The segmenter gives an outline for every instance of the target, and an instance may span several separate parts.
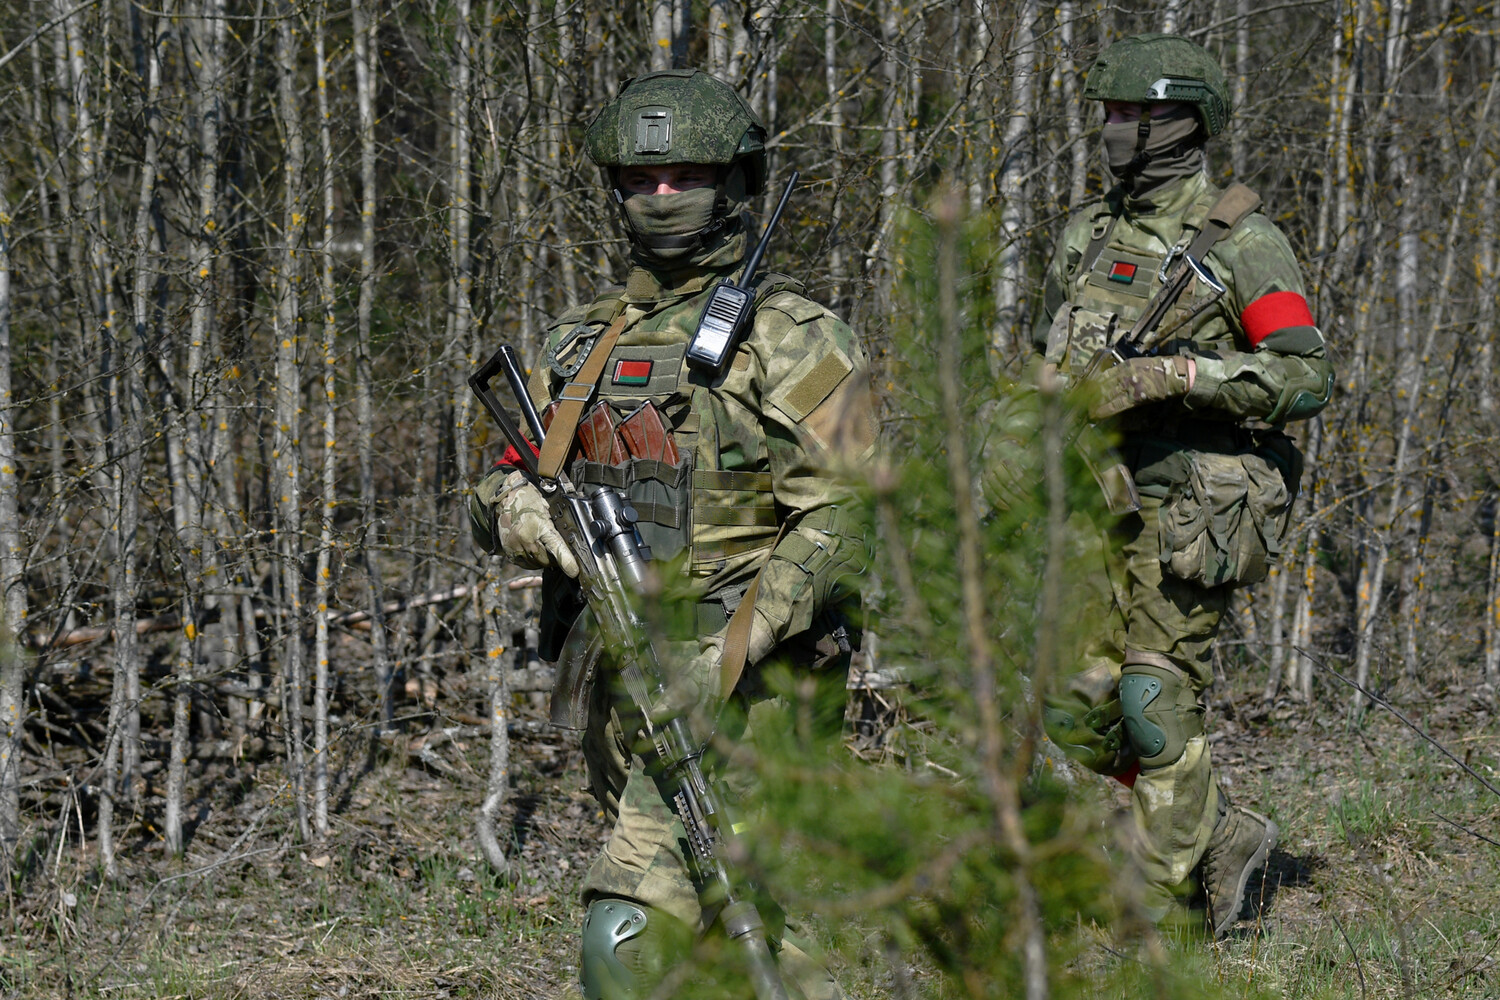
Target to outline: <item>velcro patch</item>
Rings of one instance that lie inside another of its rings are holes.
[[[809,371],[804,375],[782,400],[781,407],[797,420],[802,420],[827,398],[844,378],[853,370],[853,366],[841,352],[835,352],[826,355]]]
[[[633,360],[621,359],[616,361],[612,379],[613,384],[643,386],[649,384],[653,364],[652,360]]]
[[[1108,274],[1109,280],[1126,284],[1133,283],[1137,270],[1137,265],[1124,261],[1115,261],[1111,267]]]

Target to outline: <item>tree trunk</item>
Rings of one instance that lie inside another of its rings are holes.
[[[308,207],[304,180],[305,154],[301,114],[302,92],[297,72],[299,57],[294,3],[280,0],[275,42],[277,85],[275,108],[282,141],[282,182],[281,245],[274,250],[275,411],[271,458],[276,499],[274,510],[282,602],[279,613],[284,733],[287,753],[287,771],[295,800],[299,835],[304,842],[310,839],[306,792],[302,710],[304,685],[301,628],[301,444],[300,440],[301,382],[300,346],[301,342],[300,286]]]
[[[1002,162],[999,168],[1000,231],[997,235],[1001,241],[995,271],[995,324],[992,345],[992,364],[1004,368],[1029,340],[1023,328],[1026,319],[1024,304],[1029,293],[1026,265],[1025,233],[1027,222],[1027,204],[1023,187],[1031,165],[1030,136],[1032,124],[1031,111],[1037,57],[1034,32],[1038,8],[1036,0],[1023,0],[1019,8],[1014,35],[1015,42],[1005,129],[1002,138]]]
[[[333,521],[337,501],[336,484],[337,431],[336,388],[338,354],[333,251],[335,196],[333,181],[335,168],[326,55],[326,0],[318,0],[315,16],[315,70],[317,78],[323,231],[320,251],[319,296],[322,321],[321,376],[323,395],[319,536],[313,595],[314,621],[313,760],[312,827],[319,840],[329,837],[329,699],[330,683],[329,610],[333,553]]]
[[[840,63],[838,49],[839,0],[825,0],[824,18],[823,57],[824,81],[829,109],[828,130],[828,146],[837,163],[842,164],[844,149],[844,97],[839,80]],[[829,286],[828,299],[835,312],[843,314],[845,263],[842,230],[842,200],[835,194],[830,209],[827,240],[828,250],[826,277]]]
[[[1067,209],[1074,210],[1082,207],[1086,194],[1088,163],[1092,150],[1085,140],[1085,126],[1082,103],[1078,95],[1078,69],[1074,56],[1074,22],[1078,15],[1076,0],[1066,0],[1058,6],[1059,34],[1061,42],[1060,63],[1064,124],[1070,151],[1069,182]]]
[[[18,407],[12,395],[11,291],[10,208],[5,192],[9,185],[9,171],[0,165],[0,585],[3,589],[3,619],[0,623],[0,874],[10,886],[12,859],[21,834],[20,794],[21,752],[25,704],[23,695],[24,667],[17,641],[24,631],[27,612],[24,539],[20,519],[20,485],[15,436]]]
[[[480,597],[490,722],[490,758],[485,797],[477,813],[476,837],[487,860],[498,875],[507,876],[512,866],[496,831],[497,818],[508,798],[509,787],[510,751],[508,725],[511,697],[509,688],[507,647],[513,626],[508,610],[509,596],[501,580],[504,559],[499,558],[484,559],[484,579]]]
[[[1250,51],[1250,34],[1249,25],[1251,14],[1249,0],[1235,0],[1236,6],[1235,41],[1235,63],[1231,86],[1233,107],[1242,111],[1247,108],[1248,86],[1248,70]],[[1246,127],[1243,119],[1231,125],[1231,171],[1238,180],[1246,176],[1248,169],[1247,158]]]
[[[356,387],[356,435],[358,439],[360,488],[360,521],[365,533],[358,553],[367,581],[367,607],[371,620],[372,666],[377,688],[377,732],[384,732],[392,721],[392,672],[383,607],[385,602],[381,562],[377,549],[383,523],[378,514],[375,480],[374,374],[371,340],[376,289],[375,270],[377,152],[374,109],[378,44],[378,22],[367,6],[370,0],[351,0],[359,129],[361,212],[359,280],[355,353]]]

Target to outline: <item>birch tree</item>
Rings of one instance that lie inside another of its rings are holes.
[[[305,150],[301,112],[302,90],[298,76],[297,10],[289,0],[283,0],[277,5],[278,19],[275,28],[276,100],[275,109],[281,142],[282,207],[273,278],[275,365],[275,406],[271,452],[277,560],[280,586],[279,631],[282,680],[282,713],[288,768],[297,807],[297,820],[301,839],[309,841],[303,742],[303,679],[301,626],[301,453],[300,426],[302,370],[300,360],[301,318],[301,282],[308,207],[305,198]]]
[[[22,829],[19,794],[24,716],[24,669],[17,642],[25,628],[27,609],[24,548],[20,519],[15,416],[17,411],[12,386],[13,363],[11,314],[10,208],[4,192],[8,178],[0,169],[0,586],[3,590],[3,624],[0,628],[0,873],[9,881],[13,854]]]

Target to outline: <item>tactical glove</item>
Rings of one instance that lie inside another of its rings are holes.
[[[1139,406],[1184,397],[1193,385],[1194,361],[1186,356],[1175,355],[1164,357],[1141,357],[1128,359],[1098,374],[1092,379],[1095,396],[1089,410],[1091,420],[1103,420]]]
[[[495,513],[495,537],[507,557],[525,568],[540,569],[554,565],[570,577],[577,577],[579,570],[578,563],[561,535],[553,524],[548,506],[540,491],[518,470],[506,476],[500,490],[492,502]]]

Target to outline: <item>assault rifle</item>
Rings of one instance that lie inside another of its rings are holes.
[[[637,533],[638,514],[624,493],[607,486],[596,486],[585,496],[562,471],[554,477],[541,476],[532,447],[489,386],[494,376],[503,372],[536,443],[543,443],[543,424],[526,390],[524,377],[514,350],[506,344],[468,378],[469,386],[519,455],[526,472],[547,501],[553,522],[579,563],[578,581],[604,646],[617,661],[626,690],[638,709],[661,766],[653,778],[681,821],[686,832],[700,898],[717,888],[718,919],[729,939],[742,946],[757,1000],[788,1000],[787,990],[768,945],[763,920],[727,861],[727,842],[737,835],[722,782],[701,767],[705,743],[696,738],[682,713],[653,721],[653,710],[665,699],[665,677],[647,628],[635,610],[635,597],[645,589],[650,554]]]
[[[1181,256],[1181,262],[1150,302],[1131,329],[1116,340],[1096,351],[1080,375],[1080,384],[1126,360],[1148,355],[1173,332],[1180,328],[1224,294],[1227,289],[1204,264],[1185,251]],[[1161,322],[1195,277],[1213,294],[1201,302],[1191,315],[1165,329],[1161,329]],[[1171,266],[1171,257],[1162,266],[1163,275]]]

